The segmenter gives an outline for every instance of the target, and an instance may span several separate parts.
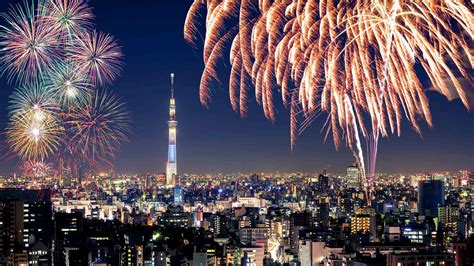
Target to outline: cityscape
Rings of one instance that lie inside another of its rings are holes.
[[[370,205],[365,199],[358,168],[354,165],[347,167],[347,173],[339,175],[324,172],[319,174],[289,173],[278,173],[199,175],[180,174],[175,186],[167,184],[166,174],[128,175],[111,172],[89,177],[80,183],[75,179],[70,186],[50,178],[27,179],[2,177],[1,185],[2,258],[12,265],[191,265],[431,265],[472,265],[474,242],[472,237],[473,223],[472,191],[474,182],[474,173],[465,171],[407,175],[379,174],[379,182],[384,186],[375,192]]]
[[[0,83],[6,87],[0,121],[2,127],[0,169],[0,266],[54,265],[83,266],[189,266],[363,266],[474,265],[474,133],[472,61],[473,41],[472,4],[461,0],[433,1],[320,1],[221,0],[139,3],[90,0],[12,0],[0,5]],[[156,28],[159,37],[145,36],[169,45],[150,54],[141,33]],[[280,148],[279,129],[285,129],[286,149]],[[168,63],[157,72],[151,69],[155,60]],[[213,108],[212,98],[229,105]],[[149,23],[163,20],[176,26],[166,26]],[[215,95],[228,93],[225,101]],[[449,114],[456,118],[449,119],[439,114]]]

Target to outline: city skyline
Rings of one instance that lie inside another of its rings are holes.
[[[169,87],[168,77],[170,72],[176,73],[176,98],[181,104],[176,108],[180,116],[180,126],[178,130],[180,162],[180,172],[204,173],[225,172],[248,172],[291,171],[320,172],[327,166],[331,172],[343,172],[345,167],[355,162],[351,152],[344,146],[337,152],[331,142],[323,143],[322,122],[317,121],[297,139],[296,148],[291,152],[288,122],[288,116],[282,106],[278,106],[276,123],[267,122],[261,112],[250,112],[247,118],[242,119],[233,112],[227,100],[226,83],[225,78],[221,87],[214,88],[214,98],[208,110],[199,104],[198,87],[202,66],[200,53],[189,47],[183,40],[182,28],[185,15],[192,1],[153,3],[138,7],[124,1],[117,1],[114,6],[98,1],[90,1],[98,22],[98,29],[109,32],[117,38],[123,49],[125,65],[121,77],[110,87],[125,99],[134,119],[133,132],[130,143],[123,146],[114,163],[117,172],[164,172],[167,153],[167,119]],[[466,110],[459,100],[449,101],[437,93],[429,92],[434,125],[433,130],[423,126],[421,139],[406,122],[402,129],[402,137],[391,136],[381,141],[377,172],[418,172],[442,170],[473,169],[474,161],[474,140],[470,136],[474,135],[474,115]],[[0,172],[6,174],[19,171],[16,161],[1,161]],[[14,87],[10,85],[2,77],[0,97],[7,99]],[[7,119],[7,100],[0,108],[0,122],[4,131]],[[5,10],[16,1],[0,4],[1,10]],[[250,102],[249,109],[254,110],[261,108],[254,102]],[[117,19],[112,17],[122,18],[127,17],[133,18],[133,22]]]

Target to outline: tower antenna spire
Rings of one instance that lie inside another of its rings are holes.
[[[171,82],[171,98],[174,98],[174,73],[172,73],[170,74]]]

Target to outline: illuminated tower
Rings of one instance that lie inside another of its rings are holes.
[[[175,104],[174,93],[174,72],[171,75],[171,94],[169,110],[169,119],[168,123],[169,131],[168,157],[166,168],[166,185],[174,186],[176,182],[177,169],[176,150],[176,129],[177,125],[176,116]]]

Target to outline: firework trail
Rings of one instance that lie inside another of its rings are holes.
[[[76,148],[85,160],[92,165],[96,166],[99,163],[111,164],[110,160],[118,150],[121,143],[129,141],[127,135],[130,130],[129,126],[131,120],[124,103],[116,96],[111,92],[105,90],[97,92],[88,99],[87,104],[83,107],[74,109],[71,113],[67,123],[72,133],[71,140],[67,142],[76,143],[81,146]]]
[[[121,61],[122,55],[121,49],[112,36],[94,30],[92,10],[86,0],[40,0],[11,7],[10,11],[1,14],[4,23],[0,24],[0,61],[2,65],[2,74],[6,75],[10,81],[15,81],[19,84],[11,97],[9,112],[10,121],[6,131],[8,145],[13,153],[25,163],[25,171],[31,174],[48,162],[55,162],[60,177],[65,168],[71,169],[72,174],[77,176],[77,165],[87,164],[90,168],[97,168],[103,165],[111,166],[111,162],[121,143],[127,140],[130,119],[125,109],[125,104],[116,96],[109,92],[100,89],[101,85],[110,84],[118,77],[122,65]]]
[[[472,71],[473,59],[471,50],[473,34],[471,4],[462,0],[428,1],[377,0],[373,1],[294,0],[269,1],[265,0],[196,0],[190,8],[185,22],[184,39],[196,47],[202,35],[203,41],[203,56],[205,67],[200,86],[200,100],[205,106],[211,98],[210,85],[217,76],[219,60],[228,52],[232,67],[230,77],[229,92],[233,109],[245,114],[247,94],[251,87],[255,92],[256,101],[261,104],[265,116],[271,120],[275,119],[274,94],[281,94],[282,102],[290,107],[291,123],[291,143],[293,147],[299,126],[304,129],[322,111],[328,114],[326,136],[331,135],[335,146],[339,147],[342,139],[353,152],[362,170],[366,170],[362,146],[362,138],[369,144],[369,175],[373,183],[378,139],[393,134],[401,135],[401,122],[405,116],[416,132],[420,133],[419,120],[432,125],[428,100],[419,78],[420,72],[426,74],[436,90],[446,96],[455,94],[466,107],[471,108],[465,90],[472,90]],[[463,88],[459,82],[462,77],[471,85]],[[205,29],[205,34],[201,34],[201,24]]]

